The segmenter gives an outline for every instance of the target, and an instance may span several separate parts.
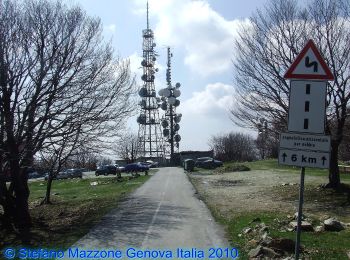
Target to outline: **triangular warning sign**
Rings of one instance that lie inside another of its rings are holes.
[[[334,80],[334,76],[325,62],[319,51],[313,41],[309,40],[306,45],[302,50],[290,67],[285,74],[283,78],[290,79],[308,79],[313,80],[311,79],[326,80]]]

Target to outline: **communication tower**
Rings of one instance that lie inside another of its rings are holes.
[[[169,46],[167,49],[167,68],[166,75],[167,87],[159,91],[159,95],[161,96],[161,106],[162,110],[165,110],[165,114],[162,119],[163,134],[165,140],[166,156],[171,158],[170,159],[172,163],[175,149],[178,150],[181,137],[178,133],[180,127],[179,123],[182,117],[182,114],[176,112],[176,107],[180,106],[180,101],[178,98],[181,94],[179,89],[181,85],[177,82],[174,87],[171,82],[171,62],[172,54]]]
[[[160,98],[156,97],[155,84],[154,85],[155,74],[158,70],[155,66],[157,56],[154,49],[156,45],[154,41],[154,33],[149,27],[149,18],[148,1],[147,4],[147,29],[142,30],[143,42],[142,48],[143,52],[143,59],[141,63],[143,74],[141,78],[143,82],[143,84],[139,91],[139,96],[142,98],[139,104],[140,108],[140,113],[137,119],[139,125],[138,138],[138,155],[143,159],[152,159],[158,161],[164,159],[164,149],[159,116]]]

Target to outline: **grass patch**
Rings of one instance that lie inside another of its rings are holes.
[[[249,162],[245,162],[242,164],[248,167],[252,170],[272,170],[280,173],[293,174],[300,174],[300,167],[291,166],[283,165],[279,165],[277,160],[275,159],[269,159],[265,160],[255,161]],[[308,168],[306,168],[306,174],[312,176],[328,176],[328,170],[326,169]],[[350,174],[345,174],[341,173],[340,175],[341,181],[350,182]],[[225,164],[224,162],[224,167],[231,167],[237,164],[236,162],[226,162]]]
[[[36,247],[57,248],[66,249],[84,235],[108,212],[112,209],[117,207],[119,201],[127,194],[134,190],[150,178],[150,176],[142,176],[132,179],[123,176],[122,181],[117,181],[116,177],[106,178],[84,179],[60,180],[54,180],[51,193],[52,205],[40,205],[46,191],[46,181],[33,182],[29,184],[30,190],[30,212],[33,220],[32,235],[32,246]],[[0,230],[0,249],[9,246],[20,246],[20,240],[14,233],[3,233],[6,231]],[[92,185],[94,182],[99,184]]]
[[[274,238],[288,238],[295,241],[296,233],[291,231],[287,231],[286,228],[291,220],[287,216],[288,214],[293,215],[293,207],[290,212],[284,213],[278,209],[272,210],[269,205],[265,206],[257,207],[254,210],[249,207],[244,211],[237,212],[236,209],[225,204],[225,208],[222,208],[222,204],[219,200],[215,199],[218,194],[224,194],[223,187],[219,187],[215,190],[211,190],[217,187],[211,182],[212,186],[209,188],[196,181],[195,177],[191,180],[197,190],[199,197],[207,204],[215,219],[226,227],[228,238],[232,246],[239,248],[240,259],[248,259],[248,254],[251,249],[255,248],[261,237],[254,232],[247,234],[242,234],[244,228],[249,227],[253,229],[259,223],[251,222],[257,217],[269,227],[269,231],[268,235]],[[331,217],[335,217],[344,222],[350,223],[350,212],[349,203],[347,199],[349,188],[350,175],[341,174],[341,179],[343,183],[341,190],[337,191],[321,188],[315,183],[307,183],[305,187],[304,198],[304,213],[310,220],[314,227],[321,224],[325,216]],[[302,256],[306,259],[348,259],[346,253],[350,251],[350,231],[349,228],[340,232],[302,232],[301,238],[301,242],[305,249]],[[253,176],[252,182],[259,183],[259,178],[263,178],[263,171],[270,171],[282,177],[288,174],[300,174],[300,168],[287,166],[278,165],[277,160],[263,160],[265,161],[248,162],[242,163],[253,170],[260,171]],[[277,198],[278,201],[284,201],[288,204],[294,204],[298,200],[299,192],[299,185],[283,185],[277,184],[267,184],[266,189],[255,196],[267,196],[271,198]],[[315,176],[328,176],[328,170],[307,168],[305,174]],[[224,163],[225,168],[234,167],[237,163]],[[239,191],[236,199],[241,199]],[[214,197],[209,198],[210,194],[214,194]]]
[[[306,207],[307,212],[311,213],[316,216],[321,217],[325,215],[332,216],[337,216],[338,219],[345,222],[350,222],[350,203],[348,200],[348,193],[350,189],[350,185],[342,185],[344,190],[337,191],[332,189],[325,189],[313,184],[306,184],[304,191],[304,207]],[[287,202],[290,201],[298,201],[299,197],[299,188],[298,184],[293,186],[277,186],[269,191],[273,196]],[[350,251],[350,245],[349,248]]]
[[[295,240],[296,233],[283,230],[282,228],[287,225],[289,221],[286,216],[276,212],[248,212],[250,213],[239,214],[224,222],[227,226],[228,231],[232,245],[238,247],[240,250],[240,255],[241,259],[248,259],[248,254],[249,250],[256,247],[253,241],[257,241],[260,235],[252,234],[242,234],[242,230],[247,227],[253,228],[260,222],[251,222],[255,219],[258,218],[269,227],[269,235],[273,238],[287,238]],[[324,232],[320,233],[310,232],[302,232],[301,237],[301,243],[305,250],[303,254],[309,259],[335,259],[344,260],[348,259],[345,253],[349,250],[350,232],[348,231],[342,231],[340,232]]]

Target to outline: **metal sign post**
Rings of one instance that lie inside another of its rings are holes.
[[[302,215],[302,211],[304,199],[304,187],[305,171],[305,167],[301,167],[300,185],[299,194],[299,204],[298,209],[297,228],[296,240],[295,251],[295,259],[299,259],[300,249],[300,245],[301,229]]]
[[[305,167],[322,168],[329,168],[330,158],[330,137],[324,135],[324,128],[326,116],[326,88],[327,80],[334,80],[334,77],[312,40],[309,40],[306,45],[289,68],[284,76],[287,79],[291,79],[290,86],[288,124],[288,132],[280,134],[279,164],[297,166],[301,167],[299,198],[295,252],[295,259],[298,260],[300,253],[301,227],[302,221],[302,211],[304,199],[304,189]]]

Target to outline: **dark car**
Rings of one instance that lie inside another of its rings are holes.
[[[36,170],[32,168],[28,168],[27,170],[28,176],[29,179],[33,179],[43,177],[43,176],[39,174]],[[0,179],[4,179],[6,183],[11,181],[11,173],[8,169],[4,171],[3,171],[1,176],[0,174]]]
[[[195,167],[203,168],[208,169],[212,169],[223,166],[223,162],[218,160],[216,160],[210,157],[202,157],[197,159],[195,163]]]
[[[33,171],[28,173],[28,178],[30,179],[34,179],[42,177],[44,177],[38,173],[39,172]]]
[[[134,163],[128,164],[126,165],[124,171],[129,173],[140,172],[145,172],[146,176],[147,175],[149,170],[149,166],[146,165],[140,162],[136,163]]]
[[[60,172],[52,179],[57,180],[67,179],[71,178],[69,173],[66,172],[66,171],[62,171]],[[48,180],[49,176],[49,173],[46,173],[44,179],[47,180]]]
[[[60,172],[52,179],[57,180],[66,179],[70,178],[69,174],[67,172],[63,171]],[[47,180],[48,180],[49,175],[47,172],[44,179]]]
[[[66,172],[68,174],[69,178],[82,178],[82,170],[80,169],[67,169]]]
[[[101,165],[103,166],[98,166],[96,172],[95,170],[95,175],[97,176],[101,175],[105,175],[106,176],[110,174],[115,175],[116,175],[118,170],[116,166],[112,165]]]
[[[61,179],[68,179],[70,178],[70,174],[68,172],[64,171],[60,172],[59,172],[55,178],[56,179],[60,180]]]

